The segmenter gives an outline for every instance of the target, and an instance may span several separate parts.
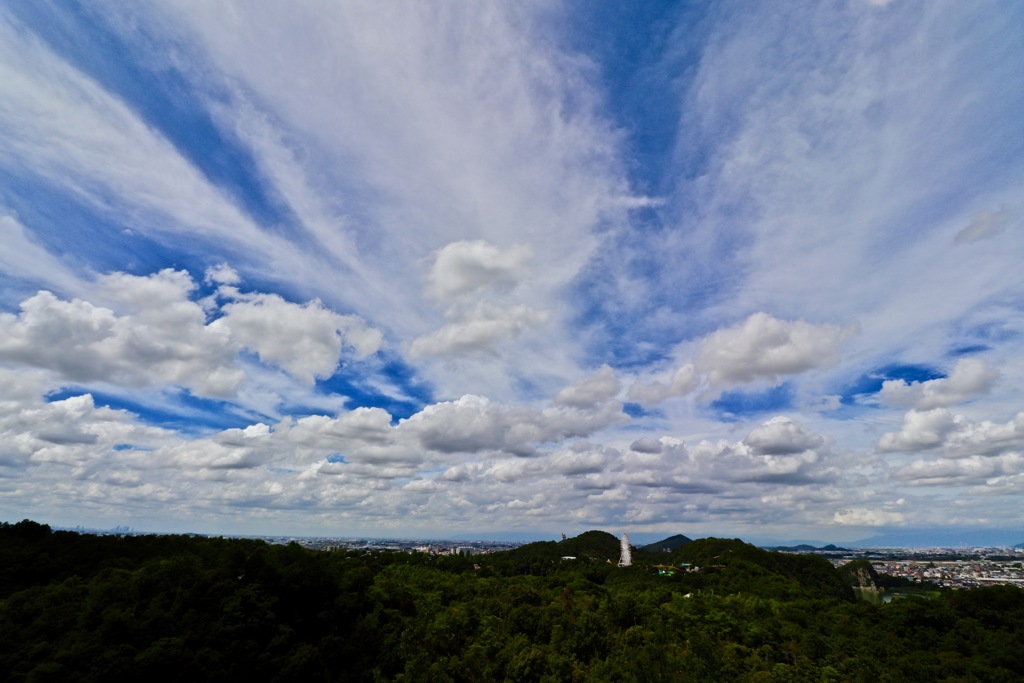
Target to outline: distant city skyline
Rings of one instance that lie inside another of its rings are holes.
[[[140,4],[0,1],[0,518],[72,526],[237,535],[440,537],[478,533],[577,534],[591,528],[655,539],[677,534],[845,544],[872,538],[985,538],[1024,529],[1024,260],[1023,3],[1002,1],[851,0],[847,2],[313,3],[164,2]]]

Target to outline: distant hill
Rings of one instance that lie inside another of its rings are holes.
[[[1012,547],[1017,548],[1024,548],[1024,543],[1019,543]]]
[[[557,544],[562,555],[592,558],[590,559],[617,560],[620,554],[620,540],[606,531],[592,530],[583,533],[575,537],[569,538]]]
[[[591,530],[574,537],[558,542],[552,541],[540,541],[526,544],[506,552],[511,557],[541,559],[557,559],[568,556],[588,559],[611,560],[617,560],[620,554],[620,542],[616,537],[609,533],[597,530]]]
[[[671,562],[675,564],[683,562],[702,567],[701,576],[707,587],[715,587],[719,593],[751,593],[778,599],[794,599],[803,594],[835,598],[846,601],[854,601],[853,592],[846,579],[836,571],[828,560],[820,556],[782,553],[765,550],[736,539],[704,538],[685,545],[671,553]]]
[[[677,534],[656,542],[643,546],[642,549],[649,552],[671,552],[693,541],[689,538],[681,534]]]

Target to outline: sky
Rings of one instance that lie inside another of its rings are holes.
[[[614,533],[851,541],[885,534],[1005,530],[1006,543],[1024,542],[1024,4],[1015,1],[659,2],[212,2],[167,0],[157,3],[0,0],[0,518],[72,526],[229,534],[434,537],[448,535]]]

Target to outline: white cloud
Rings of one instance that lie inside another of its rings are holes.
[[[957,417],[944,408],[938,408],[926,411],[912,410],[905,414],[902,428],[900,432],[885,433],[878,442],[878,449],[883,452],[904,451],[915,451],[938,447],[944,443],[946,436],[957,428]]]
[[[542,413],[546,427],[551,436],[549,441],[572,437],[587,437],[607,427],[628,422],[630,418],[622,411],[623,405],[617,401],[609,400],[597,405],[584,408],[556,404],[543,409]]]
[[[109,459],[112,447],[119,443],[143,443],[162,445],[172,436],[170,432],[137,424],[132,415],[124,411],[96,406],[91,395],[86,394],[50,402],[43,402],[41,392],[37,393],[40,378],[38,374],[24,371],[6,371],[0,376],[11,381],[11,390],[21,389],[11,399],[0,403],[0,443],[4,444],[0,457],[6,467],[39,466],[46,463],[83,472],[93,468],[114,465]]]
[[[553,472],[568,476],[597,473],[604,472],[612,461],[620,455],[613,449],[582,442],[573,445],[569,448],[559,450],[549,456],[550,467]]]
[[[692,364],[687,363],[676,370],[668,384],[657,381],[646,383],[637,382],[630,386],[628,393],[629,399],[647,405],[656,405],[671,397],[684,395],[691,392],[699,386],[700,380]]]
[[[240,284],[241,278],[237,272],[226,263],[222,263],[209,267],[206,271],[204,281],[209,284],[226,285],[230,286]]]
[[[743,442],[737,443],[703,441],[687,450],[692,469],[690,473],[710,482],[754,482],[802,485],[816,482],[818,478],[815,473],[820,457],[817,450],[811,449],[781,453],[762,453]]]
[[[315,301],[302,305],[290,303],[276,295],[246,294],[222,307],[223,316],[207,325],[205,309],[190,298],[196,287],[188,272],[166,269],[146,277],[117,272],[100,277],[91,291],[109,306],[102,306],[78,299],[65,301],[44,290],[22,302],[19,314],[0,314],[0,360],[53,370],[70,382],[98,382],[129,387],[156,387],[169,382],[209,396],[233,396],[246,376],[238,361],[239,350],[247,348],[305,382],[333,374],[346,344],[361,358],[377,351],[382,335],[355,317],[336,314]]]
[[[515,460],[503,460],[495,463],[486,470],[485,474],[499,482],[506,484],[516,482],[527,478],[531,478],[540,471],[540,466],[539,462],[523,459]],[[522,507],[530,507],[528,504]]]
[[[649,437],[643,437],[634,441],[630,445],[630,450],[640,453],[651,454],[656,454],[661,453],[663,449],[663,445],[660,440]]]
[[[505,289],[515,286],[527,273],[527,267],[533,256],[533,250],[527,245],[515,245],[503,250],[483,240],[453,242],[438,250],[428,276],[428,289],[433,296],[442,301],[472,293],[484,288]]]
[[[948,377],[920,382],[908,383],[904,380],[888,380],[884,382],[879,396],[881,400],[891,405],[919,410],[926,410],[959,404],[989,392],[999,376],[998,371],[987,366],[981,359],[966,358],[959,361]]]
[[[593,375],[559,391],[555,397],[554,403],[577,407],[590,407],[615,398],[619,393],[621,385],[610,365],[604,365]]]
[[[813,324],[802,321],[783,321],[759,311],[735,326],[720,329],[700,339],[697,345],[696,363],[687,363],[677,368],[669,381],[633,382],[628,391],[628,398],[646,405],[656,405],[672,397],[688,394],[700,386],[704,375],[713,386],[720,388],[761,380],[776,381],[782,376],[789,376],[838,363],[840,346],[860,330],[856,323],[845,327],[829,324]]]
[[[110,309],[96,306],[82,300],[64,301],[47,292],[40,292],[22,302],[20,315],[0,314],[0,359],[56,371],[69,380],[79,382],[101,382],[132,387],[151,386],[167,382],[190,387],[203,394],[219,396],[231,394],[242,380],[243,372],[235,366],[235,351],[224,332],[206,327],[203,311],[198,305],[179,300],[175,306],[160,306],[136,315],[119,316]]]
[[[840,345],[858,331],[857,325],[844,327],[828,324],[813,324],[800,320],[792,322],[780,320],[759,311],[751,315],[743,322],[733,327],[719,330],[701,340],[697,367],[708,375],[713,384],[723,386],[763,379],[774,380],[781,375],[792,375],[837,362]]]
[[[1024,413],[1020,413],[1011,421],[1001,424],[988,421],[974,422],[961,415],[956,415],[944,408],[937,408],[925,411],[912,410],[906,413],[901,431],[885,433],[878,442],[878,450],[882,452],[913,452],[925,450],[935,450],[944,457],[957,458],[978,455],[999,455],[1007,452],[1024,449]]]
[[[1001,455],[993,456],[973,455],[958,459],[928,460],[917,460],[895,472],[895,477],[916,486],[959,486],[975,484],[982,485],[989,481],[1002,477],[1012,477],[1024,473],[1024,452],[1010,452]]]
[[[637,440],[615,461],[622,471],[609,474],[616,481],[624,481],[632,485],[698,493],[727,491],[741,497],[755,494],[756,487],[761,487],[759,495],[763,495],[768,487],[801,487],[810,484],[822,485],[838,476],[828,461],[833,456],[826,439],[785,417],[777,416],[756,427],[740,442],[704,439],[689,448],[679,439],[664,437],[656,440],[648,436]]]
[[[311,385],[316,379],[330,377],[338,367],[344,345],[351,346],[357,358],[364,358],[377,352],[382,342],[382,334],[357,317],[338,314],[326,308],[317,300],[300,305],[289,302],[275,294],[250,294],[222,306],[223,317],[210,325],[214,328],[228,330],[232,339],[240,345],[256,352],[262,361],[279,366],[295,377]]]
[[[409,352],[412,357],[494,354],[498,345],[518,336],[528,329],[545,323],[550,315],[545,311],[538,311],[523,305],[519,305],[504,309],[482,303],[467,313],[452,312],[454,320],[437,330],[414,340],[409,347]]]
[[[395,439],[391,423],[391,415],[382,409],[361,407],[354,410],[342,413],[333,419],[321,416],[312,416],[300,419],[298,425],[314,430],[331,440],[338,439],[344,447],[361,444],[367,445],[386,446],[391,445]]]
[[[561,442],[564,438],[587,436],[625,419],[620,404],[611,401],[585,409],[567,406],[552,406],[541,410],[525,407],[507,407],[479,396],[464,396],[456,401],[431,405],[400,423],[399,432],[414,434],[422,448],[447,453],[501,451],[517,455],[532,455],[538,445]]]
[[[819,449],[824,445],[825,441],[821,435],[810,432],[788,418],[781,416],[777,416],[759,426],[750,432],[743,442],[759,455],[785,455],[805,452],[811,450]]]
[[[274,450],[263,443],[269,439],[269,430],[265,425],[259,424],[242,429],[230,429],[219,433],[210,438],[188,442],[183,442],[157,450],[148,458],[155,466],[180,470],[227,470],[256,468],[268,464],[274,455]]]

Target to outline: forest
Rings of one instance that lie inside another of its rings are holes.
[[[822,557],[766,551],[735,539],[701,539],[658,551],[635,549],[631,567],[618,567],[619,540],[603,531],[591,531],[560,542],[531,543],[509,551],[475,556],[437,556],[421,553],[318,551],[249,539],[159,535],[80,535],[27,520],[0,524],[0,680],[9,681],[431,681],[815,681],[1024,681],[1024,589],[1006,586],[937,591],[933,598],[911,597],[877,605],[855,599],[852,584],[871,574],[862,565],[836,569]]]

